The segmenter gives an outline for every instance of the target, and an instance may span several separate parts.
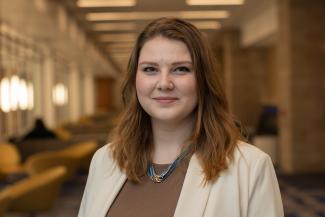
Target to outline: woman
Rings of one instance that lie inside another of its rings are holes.
[[[111,143],[97,151],[93,158],[78,217],[122,217],[132,216],[151,217],[155,216],[164,217],[213,217],[217,216],[228,217],[282,217],[283,212],[280,194],[272,163],[268,156],[254,147],[241,141],[239,133],[232,118],[229,113],[225,95],[219,81],[220,74],[216,74],[215,62],[200,32],[192,25],[182,20],[171,18],[161,18],[150,23],[139,36],[129,61],[128,71],[123,88],[123,99],[126,106],[121,119],[113,135]]]

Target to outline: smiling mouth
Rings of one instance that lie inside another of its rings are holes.
[[[178,98],[172,97],[154,97],[153,99],[159,103],[165,104],[169,104],[174,102],[178,100]]]

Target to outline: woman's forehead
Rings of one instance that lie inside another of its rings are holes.
[[[170,39],[165,37],[153,37],[155,38],[149,40],[145,43],[140,51],[139,59],[138,62],[158,62],[162,61],[173,62],[192,62],[192,60],[190,52],[185,43],[179,40]]]

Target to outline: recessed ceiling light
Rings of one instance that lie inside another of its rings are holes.
[[[240,5],[244,3],[244,0],[186,0],[186,3],[189,5]]]
[[[135,0],[78,0],[77,3],[78,6],[81,7],[129,7],[137,5]]]
[[[98,31],[132,31],[136,30],[136,26],[135,23],[128,22],[126,23],[97,23],[93,24],[93,30]]]
[[[218,19],[227,18],[231,15],[228,11],[222,10],[212,10],[206,11],[177,11],[155,12],[98,12],[90,13],[86,14],[86,19],[90,21],[94,21],[123,20],[147,20],[156,19],[162,17],[178,17],[184,19]]]

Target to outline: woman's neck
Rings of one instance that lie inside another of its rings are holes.
[[[186,146],[192,134],[195,120],[194,115],[192,115],[187,118],[179,122],[174,122],[172,123],[168,122],[164,122],[157,120],[152,119],[151,122],[152,123],[153,135],[154,149],[152,162],[159,164],[168,164],[174,161],[181,152],[182,148]]]

